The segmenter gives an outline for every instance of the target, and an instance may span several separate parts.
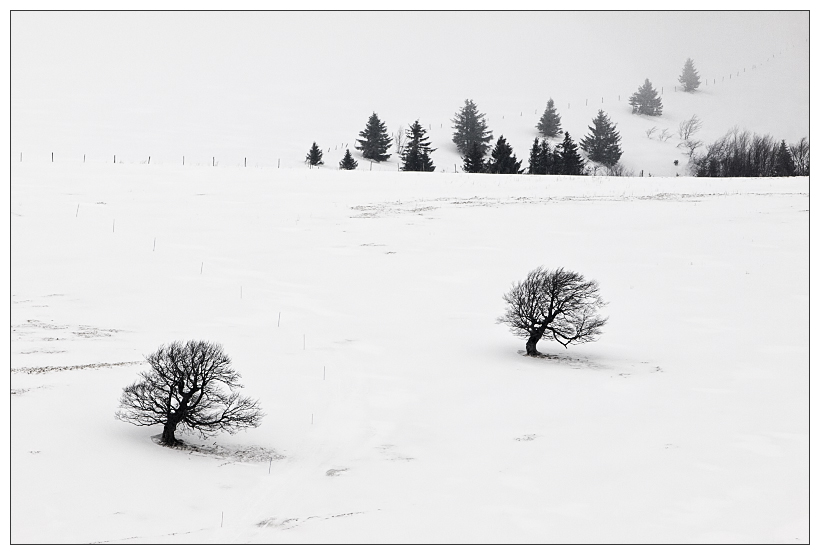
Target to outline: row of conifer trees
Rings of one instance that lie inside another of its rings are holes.
[[[462,171],[470,173],[488,173],[505,174],[516,173],[582,175],[587,167],[579,151],[579,144],[574,142],[568,132],[564,132],[563,140],[552,148],[546,138],[553,138],[561,135],[560,117],[551,98],[537,128],[544,138],[535,141],[530,152],[529,165],[525,170],[520,169],[523,161],[517,158],[510,145],[502,135],[491,149],[493,134],[488,128],[484,114],[480,113],[475,103],[468,99],[452,120],[454,131],[453,140],[462,156]],[[581,140],[580,145],[592,162],[610,167],[617,163],[622,153],[619,134],[605,112],[599,111],[587,136]],[[431,148],[425,128],[416,120],[406,132],[404,141],[399,150],[402,171],[434,171],[436,167],[430,155],[437,149]],[[363,158],[378,162],[386,161],[391,156],[388,152],[394,140],[388,135],[386,125],[374,112],[370,117],[355,146],[362,154]],[[314,142],[306,157],[306,163],[315,167],[323,164],[321,148]],[[356,169],[358,165],[348,148],[338,167],[348,170]]]
[[[468,99],[452,121],[454,125],[453,140],[463,158],[463,171],[474,173],[521,173],[520,164],[508,143],[501,136],[487,159],[485,158],[493,137],[486,124],[485,115],[480,113],[474,102]],[[570,135],[565,132],[563,141],[552,149],[546,141],[536,139],[530,152],[530,164],[527,172],[536,174],[555,173],[574,175],[585,173],[585,166]],[[581,141],[580,147],[585,150],[590,161],[610,168],[616,165],[622,153],[619,134],[605,113],[600,110],[590,129],[591,133]],[[435,166],[430,156],[436,149],[431,148],[424,129],[417,119],[406,132],[405,143],[399,150],[403,171],[435,171]],[[373,112],[357,142],[356,149],[361,151],[363,158],[379,162],[387,160],[391,155],[387,153],[392,143],[384,123]],[[652,116],[662,115],[662,101],[647,78],[644,83],[628,100],[635,113]],[[543,137],[559,137],[561,132],[561,119],[550,97],[545,111],[536,127]],[[685,92],[693,92],[700,84],[700,78],[690,57],[685,63],[679,80]],[[313,167],[323,164],[321,150],[314,141],[305,161]],[[342,169],[355,169],[358,164],[347,149],[338,166]]]
[[[502,135],[491,149],[493,135],[487,124],[485,114],[480,113],[474,101],[468,98],[453,119],[453,141],[462,157],[462,171],[470,173],[583,175],[588,172],[587,165],[578,151],[580,146],[591,164],[602,166],[611,171],[617,167],[622,154],[620,134],[606,113],[600,109],[589,128],[589,133],[576,144],[568,132],[563,131],[563,140],[551,147],[548,138],[559,138],[562,132],[561,118],[551,97],[536,127],[542,138],[536,137],[530,150],[527,169],[520,169],[524,160],[518,160],[511,147]],[[764,143],[766,154],[761,156],[733,155],[747,139],[739,141],[726,138],[709,146],[703,156],[690,156],[697,176],[715,176],[735,174],[734,170],[740,171],[740,175],[799,175],[808,173],[808,142],[805,146],[805,163],[799,163],[793,147],[784,154],[784,146],[772,149],[770,137],[759,138],[755,135],[751,142],[759,146]],[[424,128],[417,119],[406,131],[404,137],[396,136],[402,171],[434,171],[436,167],[430,155],[437,149],[432,148]],[[381,162],[390,158],[388,151],[393,143],[385,124],[374,111],[370,117],[355,146],[364,159]],[[647,78],[629,100],[635,114],[660,117],[663,108],[660,96]],[[700,78],[690,57],[685,63],[679,79],[683,92],[693,92],[700,86]],[[305,161],[312,166],[322,165],[322,151],[314,141]],[[356,169],[358,165],[348,148],[338,167],[347,170]]]

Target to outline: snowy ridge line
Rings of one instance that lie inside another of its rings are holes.
[[[146,361],[124,361],[126,362],[102,363],[94,363],[81,365],[67,366],[53,366],[31,367],[11,368],[11,372],[15,373],[40,374],[50,372],[54,372],[95,368],[99,368],[123,366],[142,364]]]

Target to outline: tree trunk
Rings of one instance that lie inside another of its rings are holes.
[[[538,352],[536,347],[538,342],[543,336],[543,332],[533,332],[530,336],[526,344],[526,352],[527,356],[537,356],[541,353]]]
[[[161,441],[164,445],[169,446],[173,446],[177,444],[177,441],[174,434],[176,426],[176,422],[170,420],[165,423],[162,434]]]

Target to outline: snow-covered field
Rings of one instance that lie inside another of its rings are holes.
[[[12,175],[11,542],[74,542],[393,542],[796,542],[808,541],[809,179],[581,178],[183,167],[130,164],[14,164]],[[151,440],[159,428],[138,428],[113,419],[122,387],[135,380],[143,355],[176,338],[220,341],[267,414],[260,428],[203,441],[199,452],[161,448]],[[599,342],[565,349],[542,341],[545,360],[522,357],[523,342],[494,320],[503,312],[502,293],[537,265],[566,266],[600,282],[609,321]]]

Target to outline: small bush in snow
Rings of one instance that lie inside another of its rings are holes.
[[[503,297],[508,306],[506,312],[497,322],[507,324],[515,335],[527,338],[526,351],[527,356],[538,356],[537,343],[543,338],[557,341],[566,348],[571,343],[584,343],[596,340],[607,319],[598,315],[598,309],[605,305],[599,293],[599,287],[597,281],[587,280],[580,274],[560,268],[552,271],[539,267],[529,273],[525,280],[514,284],[509,292]]]
[[[263,416],[257,401],[238,394],[240,376],[231,366],[231,360],[219,344],[200,341],[190,341],[183,343],[178,341],[164,346],[145,358],[152,368],[141,373],[142,380],[124,388],[120,402],[120,410],[116,414],[117,419],[140,426],[163,425],[161,440],[166,446],[175,446],[178,442],[174,433],[178,428],[198,432],[203,438],[221,431],[233,433],[243,428],[258,426]]]

